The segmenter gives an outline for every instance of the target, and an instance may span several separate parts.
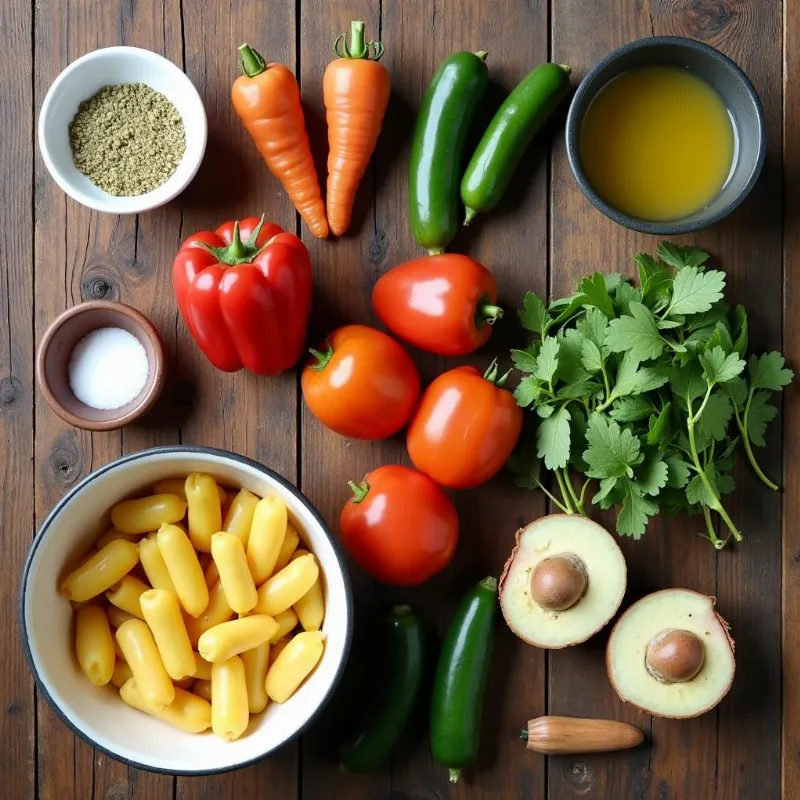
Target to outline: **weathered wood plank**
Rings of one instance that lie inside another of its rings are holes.
[[[267,218],[293,232],[295,228],[295,213],[280,186],[271,175],[231,108],[230,87],[238,72],[236,47],[246,40],[268,59],[295,67],[295,2],[282,0],[265,5],[255,0],[241,0],[228,4],[183,0],[182,14],[186,72],[198,88],[205,103],[209,125],[209,141],[204,163],[195,181],[181,199],[181,232],[173,247],[197,229],[214,228],[226,220],[265,213]],[[296,376],[292,372],[276,378],[259,377],[242,372],[227,376],[213,369],[194,345],[183,323],[177,320],[177,357],[172,363],[174,386],[181,407],[174,409],[182,427],[182,441],[226,448],[253,458],[273,468],[291,480],[296,481]],[[177,800],[204,798],[219,800],[268,796],[292,798],[297,795],[297,745],[290,745],[274,756],[244,770],[217,776],[177,779]],[[160,267],[168,272],[171,258]]]
[[[327,152],[320,87],[333,38],[355,18],[366,19],[370,38],[380,36],[387,50],[383,60],[392,75],[392,96],[372,169],[361,183],[352,232],[335,243],[311,243],[320,298],[326,304],[315,321],[320,336],[344,321],[377,324],[368,299],[375,278],[393,266],[423,252],[412,239],[407,213],[407,173],[411,134],[420,100],[439,63],[454,49],[488,50],[492,85],[477,127],[486,124],[507,90],[537,62],[547,57],[546,3],[505,5],[501,16],[489,5],[403,1],[394,3],[331,3],[323,19],[301,17],[302,82],[305,101],[311,105],[316,152]],[[345,776],[336,770],[337,723],[353,711],[347,685],[339,693],[340,715],[333,709],[309,737],[303,751],[303,794],[307,799],[381,797],[393,792],[405,796],[433,792],[442,797],[487,797],[536,796],[544,790],[543,760],[530,757],[516,738],[521,721],[544,711],[543,654],[517,641],[499,621],[495,667],[487,699],[482,751],[477,766],[465,772],[462,786],[448,787],[445,769],[431,763],[427,742],[427,695],[422,698],[420,714],[389,765],[375,777]],[[370,612],[395,602],[411,602],[441,633],[465,588],[487,574],[499,574],[519,525],[543,513],[542,498],[510,488],[506,475],[483,487],[456,495],[462,526],[462,539],[453,566],[423,587],[402,591],[380,586],[355,566],[351,569],[359,611],[355,646],[348,677],[355,681],[361,651],[369,645],[370,631],[363,625]],[[546,278],[546,166],[539,152],[523,164],[524,188],[515,192],[496,214],[459,236],[452,249],[481,258],[497,275],[503,305],[516,309],[526,288],[544,291]],[[344,481],[386,463],[408,462],[403,437],[371,444],[344,439],[324,429],[304,408],[302,487],[334,527],[348,494]],[[512,309],[492,344],[471,359],[439,359],[414,351],[425,384],[441,371],[468,360],[485,367],[495,353],[505,357],[517,327]]]
[[[784,494],[783,499],[782,640],[782,684],[783,694],[781,775],[782,779],[782,799],[789,800],[800,798],[800,727],[796,724],[800,714],[800,610],[797,603],[800,592],[800,384],[797,379],[786,391],[783,406],[784,418],[783,441]],[[784,0],[784,65],[783,88],[784,115],[783,136],[784,195],[783,232],[784,251],[783,352],[797,375],[800,370],[800,330],[796,322],[800,299],[800,231],[796,223],[800,207],[800,89],[795,78],[800,64],[800,4],[795,0]]]
[[[29,6],[21,1],[0,6],[0,29],[4,34],[6,53],[0,64],[0,98],[5,164],[0,173],[0,192],[4,200],[0,209],[0,231],[4,231],[4,244],[0,258],[0,443],[0,478],[4,487],[0,507],[0,563],[6,565],[0,587],[0,602],[6,611],[8,644],[0,658],[0,739],[5,743],[0,750],[0,775],[4,776],[5,791],[21,800],[35,796],[35,694],[24,656],[20,647],[16,612],[21,569],[33,533],[35,484],[33,465],[34,428],[33,423],[33,340],[30,316],[33,304],[34,266],[30,240],[32,204],[31,174],[33,166],[33,107],[30,87],[32,78],[31,25]]]
[[[778,584],[780,508],[746,469],[738,469],[739,491],[729,507],[747,533],[743,545],[716,557],[708,544],[698,539],[693,519],[654,525],[643,542],[623,544],[629,566],[629,600],[660,587],[683,586],[719,596],[720,611],[731,622],[737,642],[738,672],[733,692],[717,712],[693,722],[649,721],[647,717],[621,707],[608,685],[602,659],[602,638],[583,647],[550,656],[550,713],[586,713],[627,719],[651,731],[651,745],[629,753],[604,758],[550,759],[549,786],[552,800],[590,792],[598,796],[661,797],[665,796],[770,797],[777,795],[779,724],[780,597]],[[572,0],[554,5],[552,53],[554,60],[570,62],[576,69],[576,80],[609,50],[629,40],[654,33],[687,35],[710,42],[737,60],[754,80],[766,107],[771,164],[780,162],[780,9],[778,3],[739,2],[710,5],[615,0],[593,3]],[[720,266],[728,272],[732,299],[746,302],[753,311],[754,347],[779,345],[779,320],[765,311],[780,304],[780,190],[776,172],[768,166],[750,200],[728,221],[690,238],[712,251]],[[552,292],[559,296],[572,289],[577,278],[594,269],[627,269],[634,251],[656,247],[657,240],[631,234],[603,218],[578,191],[560,145],[553,159],[552,228]],[[778,472],[779,435],[774,431],[774,445],[768,463],[773,474]],[[757,705],[749,700],[755,683],[764,687]]]
[[[36,269],[38,282],[34,308],[37,340],[48,323],[62,310],[84,300],[106,298],[121,300],[141,308],[159,324],[154,306],[143,303],[144,285],[158,283],[161,302],[167,304],[168,276],[160,277],[155,267],[168,256],[166,250],[152,254],[153,262],[139,259],[136,240],[138,219],[117,218],[88,211],[64,196],[38,160],[36,176]],[[127,3],[73,2],[64,9],[59,3],[36,5],[37,68],[35,78],[36,103],[38,107],[54,77],[71,61],[94,48],[119,44],[135,44],[180,59],[180,39],[166,42],[165,16],[178,14],[178,2],[154,3],[138,7],[136,15]],[[93,750],[72,735],[40,700],[39,713],[38,781],[41,797],[65,798],[107,797],[112,791],[118,797],[143,798],[167,794],[173,791],[173,778],[135,771]],[[85,474],[123,453],[123,433],[94,434],[78,431],[59,421],[42,402],[37,403],[36,475],[38,479],[37,518],[40,522],[61,494]],[[154,441],[146,432],[139,434],[140,447]],[[156,212],[159,220],[170,219],[161,212]],[[147,431],[146,420],[139,430]]]

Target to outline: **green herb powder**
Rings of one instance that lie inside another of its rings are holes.
[[[162,94],[143,83],[130,83],[105,87],[80,105],[78,112],[69,127],[69,138],[75,166],[101,189],[114,196],[137,196],[153,190],[168,180],[177,167],[185,151],[185,131],[182,119],[174,105]]]

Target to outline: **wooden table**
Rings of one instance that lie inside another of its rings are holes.
[[[608,51],[626,41],[655,34],[680,34],[707,41],[732,56],[747,71],[764,101],[769,155],[752,196],[729,220],[695,236],[727,271],[733,298],[748,303],[754,346],[783,349],[796,370],[800,361],[800,0],[471,0],[233,0],[229,3],[198,0],[4,0],[0,5],[3,56],[0,60],[0,342],[1,606],[8,622],[0,660],[0,794],[5,798],[180,800],[484,798],[754,800],[800,797],[800,617],[797,596],[800,586],[800,405],[797,388],[786,394],[782,426],[772,429],[765,465],[787,488],[773,495],[740,467],[732,510],[747,535],[743,545],[718,554],[699,537],[695,520],[653,523],[644,542],[622,542],[629,566],[631,598],[667,586],[689,587],[716,596],[737,641],[737,679],[720,708],[691,723],[652,720],[618,703],[604,674],[602,636],[574,649],[549,654],[526,646],[501,626],[487,702],[481,759],[456,789],[430,759],[421,718],[386,770],[369,778],[343,775],[334,761],[342,715],[347,716],[347,685],[334,706],[306,737],[257,766],[223,776],[176,779],[137,771],[97,753],[68,732],[34,690],[18,639],[15,618],[20,567],[36,527],[61,495],[88,472],[123,454],[161,444],[198,443],[231,449],[259,460],[296,482],[334,526],[347,493],[345,482],[382,463],[407,462],[401,438],[370,444],[341,438],[320,427],[302,404],[296,372],[272,379],[216,373],[201,357],[178,317],[170,285],[170,260],[185,235],[229,218],[262,213],[304,237],[316,269],[315,337],[344,322],[375,322],[368,296],[376,276],[420,251],[410,236],[406,200],[409,139],[421,96],[441,58],[455,49],[488,49],[492,86],[482,117],[487,120],[505,92],[536,63],[549,59],[572,64],[578,78]],[[179,200],[154,213],[126,219],[94,214],[66,198],[47,173],[35,146],[36,113],[51,82],[70,61],[92,49],[118,43],[150,48],[183,66],[205,100],[211,136],[199,178]],[[374,163],[359,191],[352,234],[337,242],[319,242],[310,237],[231,112],[229,86],[237,72],[236,47],[244,39],[297,72],[322,173],[326,149],[320,82],[334,38],[354,18],[366,19],[368,35],[383,39],[394,91]],[[608,222],[583,198],[571,176],[560,135],[533,147],[502,207],[459,237],[454,248],[477,257],[494,269],[506,307],[518,307],[526,290],[563,295],[587,271],[629,269],[632,252],[657,245]],[[163,400],[145,422],[118,432],[94,435],[70,428],[51,413],[34,389],[33,364],[36,342],[55,315],[77,302],[106,297],[133,304],[153,319],[164,337],[170,373]],[[454,565],[423,588],[403,592],[384,590],[354,568],[355,593],[361,612],[402,598],[418,605],[441,630],[466,586],[503,566],[518,526],[548,511],[540,494],[513,489],[505,476],[457,497],[464,532]],[[602,757],[545,759],[527,752],[515,735],[526,718],[548,713],[616,717],[643,726],[647,744],[629,753]],[[518,340],[513,312],[473,363],[484,364]],[[425,381],[453,361],[415,354]],[[356,636],[355,661],[370,632],[362,622]]]

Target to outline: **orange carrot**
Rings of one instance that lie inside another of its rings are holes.
[[[240,46],[242,75],[232,85],[232,98],[234,109],[254,141],[271,172],[280,180],[293,203],[314,236],[325,239],[329,232],[324,206],[305,126],[299,88],[295,77],[286,66],[274,63],[267,64],[258,52],[244,44]]]
[[[384,51],[383,44],[374,41],[364,42],[364,21],[353,21],[351,25],[350,44],[348,48],[346,33],[341,34],[334,44],[334,51],[339,58],[329,64],[324,74],[323,94],[327,115],[329,142],[327,194],[327,212],[331,231],[337,235],[343,234],[349,226],[357,187],[365,172],[374,149],[380,132],[390,93],[390,78],[386,69],[377,63]]]

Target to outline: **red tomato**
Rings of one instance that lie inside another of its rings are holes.
[[[349,483],[355,495],[346,502],[340,516],[340,533],[343,544],[356,561],[373,576],[386,583],[399,586],[409,586],[421,583],[440,571],[451,561],[458,539],[458,516],[453,504],[441,488],[425,475],[403,466],[383,466],[367,474],[362,484]]]
[[[361,325],[349,325],[336,330],[327,339],[322,352],[312,351],[314,356],[302,371],[301,383],[304,396],[310,410],[325,426],[344,436],[369,440],[388,437],[402,428],[409,420],[419,397],[420,385],[418,373],[410,357],[400,344],[381,331]]]
[[[512,452],[522,430],[523,413],[511,393],[497,384],[497,367],[493,364],[484,376],[473,366],[459,367],[444,373],[434,380],[424,393],[407,435],[408,452],[414,465],[442,485],[454,488],[468,488],[485,482],[500,470]]]
[[[502,316],[502,311],[497,305],[497,287],[494,277],[482,264],[464,255],[446,253],[417,258],[395,267],[383,275],[373,287],[372,301],[379,318],[397,336],[426,351],[444,355],[461,355],[473,352],[489,339],[494,321]]]

